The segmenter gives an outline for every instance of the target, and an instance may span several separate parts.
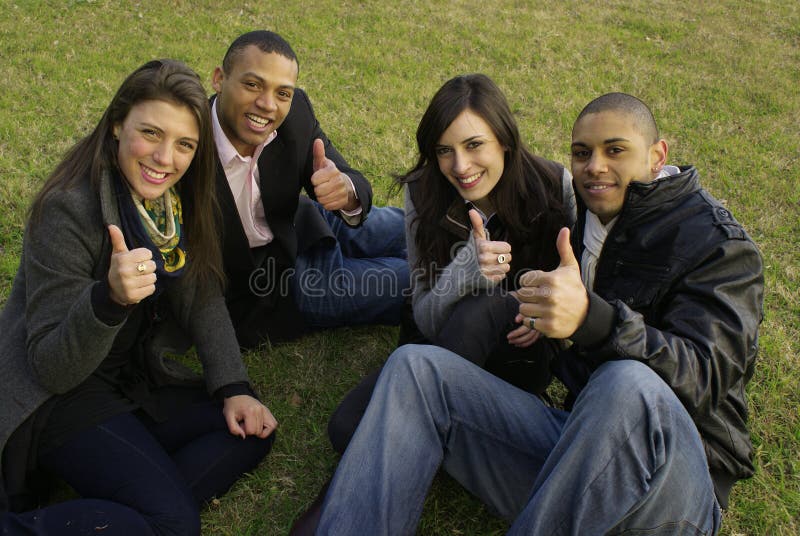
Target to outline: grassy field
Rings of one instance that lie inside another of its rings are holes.
[[[0,77],[0,302],[6,297],[19,260],[25,214],[30,199],[66,149],[95,124],[124,76],[142,63],[155,57],[173,57],[191,64],[206,81],[232,39],[246,30],[265,28],[280,32],[292,43],[300,59],[299,85],[308,91],[324,129],[343,154],[373,182],[377,204],[400,204],[390,189],[391,175],[412,165],[415,128],[429,99],[442,82],[458,73],[483,72],[494,78],[507,94],[528,144],[540,155],[567,163],[571,122],[585,103],[601,93],[618,90],[635,94],[651,104],[671,149],[670,162],[696,164],[707,189],[724,201],[755,239],[764,254],[767,287],[760,360],[749,390],[757,474],[735,487],[722,532],[727,535],[791,535],[800,533],[800,256],[797,249],[800,226],[800,7],[796,0],[727,0],[712,2],[645,0],[597,2],[490,1],[408,2],[319,0],[312,2],[94,0],[0,1],[2,73]],[[395,345],[395,328],[363,328],[322,332],[295,343],[248,353],[245,362],[281,426],[275,449],[261,467],[203,513],[204,534],[270,535],[287,533],[293,519],[312,499],[338,460],[325,439],[326,419],[340,398],[365,372],[381,363]],[[420,534],[502,534],[506,528],[448,478],[437,478],[420,527]]]

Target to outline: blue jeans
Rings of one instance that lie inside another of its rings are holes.
[[[242,474],[253,469],[270,450],[275,434],[264,440],[251,436],[244,440],[229,433],[219,403],[209,400],[193,405],[161,424],[129,413],[118,415],[76,434],[63,445],[40,457],[40,467],[64,479],[82,498],[19,514],[6,513],[0,522],[4,534],[56,535],[65,536],[101,533],[105,536],[200,535],[199,507],[213,497],[223,494]]]
[[[296,304],[309,326],[318,328],[365,324],[399,324],[405,294],[410,285],[404,230],[404,211],[396,207],[373,207],[364,223],[358,228],[350,227],[334,214],[314,202],[320,212],[327,221],[337,240],[335,247],[315,246],[297,256],[295,275],[292,279],[292,291]]]
[[[699,435],[687,412],[664,382],[649,367],[634,361],[607,362],[596,371],[569,413],[546,406],[539,398],[516,388],[453,353],[437,347],[407,345],[395,351],[385,365],[365,415],[341,461],[327,493],[317,535],[397,535],[414,534],[430,484],[440,466],[489,507],[512,523],[508,534],[563,534],[582,535],[621,534],[714,534],[719,530],[720,514]]]

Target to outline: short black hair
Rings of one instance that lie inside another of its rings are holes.
[[[649,107],[642,101],[636,97],[628,94],[617,92],[612,92],[598,97],[585,106],[578,116],[575,122],[576,123],[586,115],[608,111],[622,112],[632,117],[636,126],[646,138],[650,138],[652,144],[656,142],[660,139],[658,128],[654,117]]]
[[[299,62],[295,53],[287,41],[277,33],[265,30],[256,30],[241,35],[235,39],[229,47],[223,59],[222,66],[225,73],[228,74],[232,71],[233,64],[245,48],[251,45],[258,47],[262,52],[269,53],[276,53],[293,61],[297,64],[299,70]]]

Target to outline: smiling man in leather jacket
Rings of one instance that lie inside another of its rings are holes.
[[[384,367],[368,408],[338,468],[325,500],[318,534],[413,534],[430,483],[439,465],[490,507],[513,523],[508,534],[605,534],[640,530],[655,534],[717,534],[732,485],[753,472],[744,388],[753,373],[763,298],[762,260],[758,249],[729,211],[700,187],[695,168],[666,166],[667,148],[646,105],[634,97],[614,92],[595,99],[579,114],[572,135],[572,171],[579,200],[579,217],[572,243],[567,228],[558,237],[561,265],[551,272],[531,271],[522,277],[520,314],[530,326],[549,337],[570,340],[573,344],[556,359],[554,373],[569,387],[568,411],[553,408],[441,348],[409,345],[396,350]]]

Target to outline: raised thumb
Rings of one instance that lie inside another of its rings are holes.
[[[468,213],[469,217],[472,227],[474,236],[479,239],[483,240],[487,239],[482,218],[479,214],[476,209],[470,209]]]
[[[323,141],[317,137],[314,142],[312,150],[313,152],[313,171],[317,171],[322,168],[326,166],[327,162],[327,158],[325,154],[325,150]]]
[[[111,224],[112,225],[108,225],[108,230],[112,246],[112,254],[117,253],[125,253],[129,251],[126,245],[125,240],[123,234],[119,228],[115,225]]]
[[[578,266],[579,264],[574,254],[570,241],[570,231],[566,226],[560,230],[557,239],[557,248],[560,258],[560,262],[559,266]]]

